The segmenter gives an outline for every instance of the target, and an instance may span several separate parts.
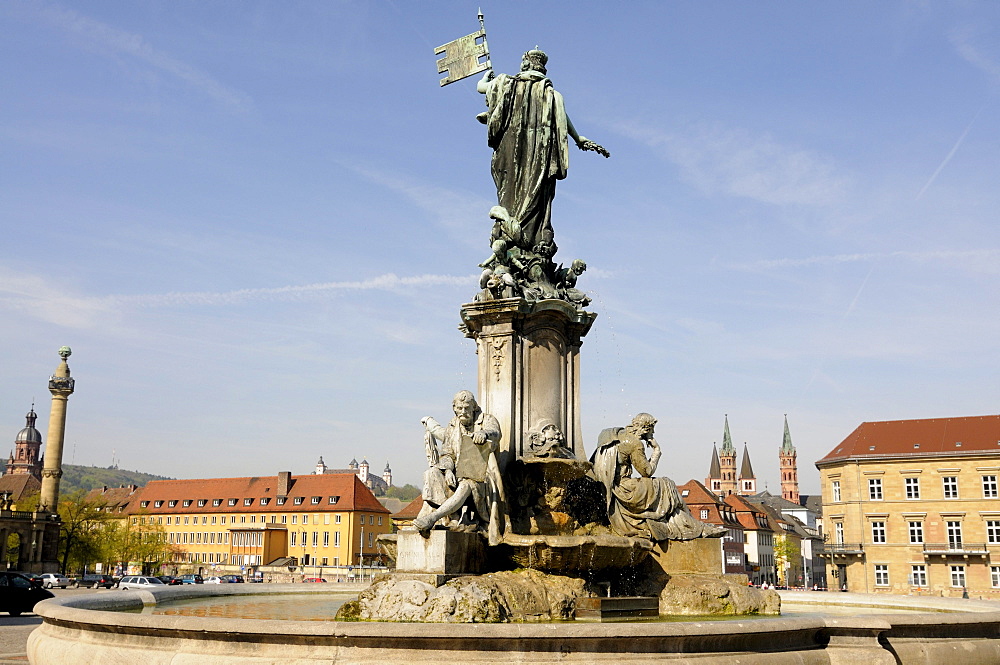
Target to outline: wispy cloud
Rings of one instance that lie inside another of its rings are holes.
[[[436,222],[469,244],[482,245],[483,231],[487,233],[492,224],[487,212],[494,203],[486,198],[422,182],[396,174],[344,162],[343,165],[370,181],[383,186],[404,197],[431,216]]]
[[[970,25],[964,25],[952,29],[949,33],[949,39],[960,56],[968,62],[982,71],[996,83],[1000,83],[1000,54],[993,54],[987,53],[977,39],[978,28]],[[992,44],[996,44],[995,38],[987,41]]]
[[[920,252],[916,251],[901,251],[874,253],[861,253],[830,255],[822,255],[800,258],[788,258],[761,260],[747,263],[733,264],[729,267],[738,270],[751,270],[815,266],[878,261],[887,259],[900,258],[916,261],[937,261],[960,262],[966,266],[972,265],[981,266],[984,271],[993,272],[997,270],[986,270],[986,266],[995,265],[1000,257],[1000,249],[980,249],[978,250],[944,250]]]
[[[754,135],[742,129],[732,129],[715,126],[693,126],[686,131],[671,133],[633,123],[619,123],[616,128],[620,133],[662,152],[665,157],[679,167],[683,178],[706,193],[721,193],[778,205],[828,205],[844,200],[851,179],[840,172],[831,161],[810,151],[783,145],[768,135]]]
[[[303,301],[337,292],[354,291],[399,291],[440,286],[474,287],[478,276],[432,275],[428,274],[403,277],[392,274],[382,275],[365,280],[333,282],[215,292],[178,292],[163,294],[88,296],[76,296],[68,293],[66,287],[38,276],[26,275],[0,269],[0,311],[6,310],[72,328],[89,328],[107,323],[109,317],[117,316],[129,308],[153,308],[219,306],[233,306],[251,302],[280,302]]]
[[[252,107],[252,100],[245,93],[222,84],[206,73],[157,49],[140,35],[124,31],[86,16],[74,10],[50,5],[41,11],[41,16],[50,23],[77,36],[93,47],[103,48],[133,57],[198,89],[220,103],[238,112],[248,112]]]
[[[949,152],[916,196],[916,200],[920,200],[929,187],[931,186],[941,172],[950,161],[958,150],[981,113],[985,109],[984,105],[974,116],[957,140]]]

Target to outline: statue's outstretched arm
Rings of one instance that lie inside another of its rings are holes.
[[[567,123],[567,130],[569,135],[574,141],[579,149],[586,151],[594,151],[607,158],[611,155],[604,147],[579,135],[570,118],[567,113],[566,119]]]

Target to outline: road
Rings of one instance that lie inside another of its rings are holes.
[[[26,651],[26,645],[29,634],[42,623],[41,618],[31,613],[24,614],[19,617],[12,617],[4,613],[0,613],[0,665],[23,665],[28,662]],[[104,589],[58,589],[51,589],[57,597],[108,592]]]

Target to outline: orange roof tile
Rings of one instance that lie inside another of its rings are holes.
[[[361,511],[385,514],[389,513],[354,473],[292,476],[286,503],[277,505],[278,476],[256,477],[150,481],[131,502],[128,513],[141,512],[148,514],[243,512],[278,512]],[[329,502],[330,497],[339,497],[334,505]],[[313,503],[314,497],[319,497],[319,503]],[[261,499],[269,499],[266,504],[261,504]],[[302,498],[301,502],[296,504],[295,498]],[[246,505],[245,499],[251,499],[250,505]],[[221,500],[220,505],[213,505],[216,500]],[[170,506],[170,501],[176,501],[175,506]],[[237,503],[229,505],[234,498]]]
[[[423,505],[423,500],[422,496],[418,496],[399,511],[391,516],[393,520],[411,520],[417,517]]]
[[[1000,415],[872,422],[864,422],[828,454],[815,463],[817,467],[854,458],[938,457],[988,453],[1000,454]]]
[[[15,504],[26,497],[40,492],[41,486],[40,482],[33,476],[29,474],[6,474],[0,477],[0,491],[4,491],[11,492],[11,499]]]

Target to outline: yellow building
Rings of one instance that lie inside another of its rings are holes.
[[[371,563],[379,557],[375,545],[378,535],[392,531],[388,512],[355,474],[336,474],[292,476],[288,471],[273,477],[230,478],[152,481],[131,496],[125,514],[136,524],[154,524],[163,528],[163,538],[179,552],[174,562],[199,568],[213,565],[246,568],[261,566],[292,556],[300,566],[353,566]]]
[[[853,591],[906,594],[917,593],[952,596],[969,595],[1000,598],[1000,416],[988,416],[862,423],[856,430],[815,465],[820,470],[831,582]]]

